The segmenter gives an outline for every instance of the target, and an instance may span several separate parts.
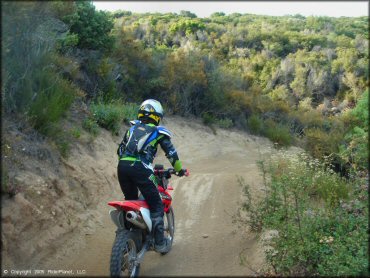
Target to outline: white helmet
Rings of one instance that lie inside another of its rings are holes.
[[[157,126],[163,117],[163,110],[162,106],[159,101],[152,99],[148,99],[143,102],[140,106],[138,113],[138,118],[139,120],[143,118],[151,119]]]

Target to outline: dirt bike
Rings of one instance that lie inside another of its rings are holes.
[[[139,273],[141,263],[146,252],[154,250],[154,238],[152,228],[152,222],[150,216],[149,206],[141,194],[138,200],[116,201],[109,202],[108,205],[113,206],[115,209],[109,211],[112,220],[117,227],[115,240],[112,249],[110,264],[110,276],[117,277],[128,275],[130,277],[137,277]],[[165,236],[169,238],[172,245],[175,229],[175,220],[173,208],[171,207],[172,199],[169,191],[174,189],[168,184],[172,174],[176,175],[175,169],[170,168],[165,170],[162,165],[155,165],[154,169],[154,173],[157,177],[159,181],[158,189],[164,206],[164,230]],[[185,176],[189,175],[188,170],[185,170]],[[164,255],[167,253],[160,253]]]

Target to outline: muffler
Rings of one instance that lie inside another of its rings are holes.
[[[146,230],[147,226],[142,217],[135,212],[133,211],[128,211],[126,214],[126,219],[130,222],[139,227]]]

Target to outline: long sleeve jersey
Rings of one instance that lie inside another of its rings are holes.
[[[138,120],[130,122],[132,126],[127,130],[118,150],[117,150],[120,160],[140,161],[147,165],[151,165],[157,153],[158,145],[160,145],[172,165],[177,172],[182,169],[182,164],[179,158],[176,150],[171,141],[171,132],[162,126],[156,126],[152,124],[145,124]]]

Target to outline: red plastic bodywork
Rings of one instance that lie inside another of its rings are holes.
[[[149,208],[149,207],[146,201],[136,200],[134,200],[130,201],[112,201],[107,204],[116,208],[120,208],[126,211],[134,210],[136,211],[140,211],[140,208],[144,207],[145,208]]]
[[[136,211],[140,211],[140,208],[145,208],[149,209],[149,207],[146,201],[138,200],[129,200],[127,201],[113,201],[108,203],[108,206],[109,205],[116,208],[117,209],[123,209],[124,211],[128,211],[132,210]],[[158,191],[165,195],[168,199],[161,198],[164,206],[164,212],[167,213],[169,209],[172,202],[172,198],[170,194],[166,191],[164,190],[162,186],[158,186]],[[172,186],[168,186],[167,190],[173,190]]]

